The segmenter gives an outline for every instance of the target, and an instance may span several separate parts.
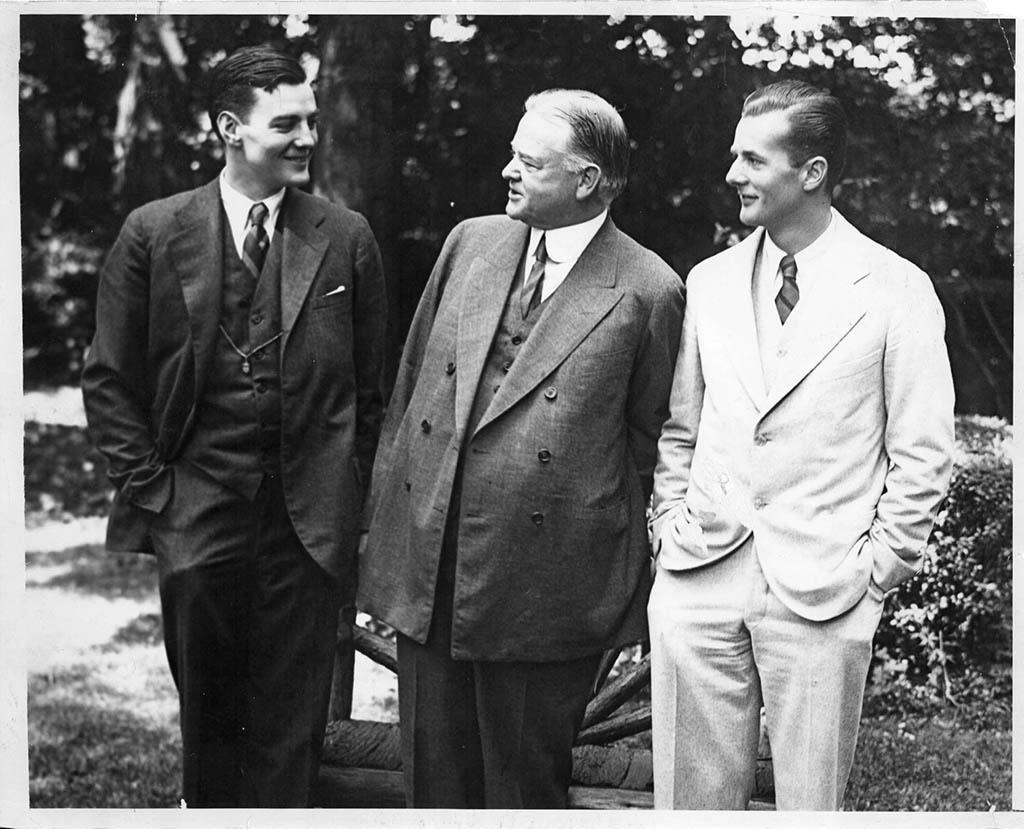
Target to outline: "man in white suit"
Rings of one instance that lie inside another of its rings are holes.
[[[695,266],[687,281],[687,305],[671,400],[671,415],[660,436],[651,525],[657,569],[648,611],[652,644],[655,805],[660,808],[744,809],[752,793],[761,706],[765,707],[779,809],[839,809],[852,763],[866,677],[885,594],[918,571],[936,512],[948,486],[953,445],[953,392],[941,308],[927,274],[855,230],[830,204],[845,158],[846,118],[837,99],[803,82],[783,81],[749,95],[736,130],[727,182],[739,192],[741,222],[756,228],[743,242]]]

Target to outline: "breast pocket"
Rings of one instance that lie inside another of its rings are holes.
[[[351,290],[345,286],[341,286],[341,290],[336,289],[328,292],[315,300],[312,305],[312,309],[316,311],[338,307],[351,307],[352,301],[352,294]]]
[[[883,350],[879,348],[865,355],[844,359],[839,356],[826,358],[812,373],[813,380],[820,382],[830,382],[840,380],[848,381],[853,378],[879,371],[883,354]]]

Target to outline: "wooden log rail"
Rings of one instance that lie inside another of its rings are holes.
[[[570,807],[585,809],[652,808],[653,773],[651,749],[623,744],[622,740],[651,729],[650,703],[636,700],[650,686],[650,654],[627,666],[615,677],[608,680],[621,652],[611,650],[602,657],[593,690],[573,752],[573,782],[569,794]],[[394,672],[397,668],[396,643],[343,619],[339,629],[339,651],[330,721],[325,738],[318,802],[323,807],[400,808],[405,805],[401,764],[399,724],[350,719],[351,701],[352,656],[356,650]],[[769,808],[774,795],[769,746],[762,732],[752,808]]]

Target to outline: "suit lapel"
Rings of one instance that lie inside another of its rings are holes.
[[[281,273],[283,349],[287,346],[289,336],[329,245],[329,238],[319,229],[325,218],[322,208],[314,200],[300,197],[288,189],[283,202],[279,224],[281,233],[282,254]]]
[[[784,327],[779,349],[784,352],[766,402],[765,412],[771,409],[793,390],[852,329],[864,316],[868,301],[867,286],[863,280],[871,270],[858,243],[860,234],[836,213],[834,220],[841,222],[837,230],[835,251],[831,256],[835,270],[824,277],[829,282],[802,299]]]
[[[195,192],[194,196],[176,214],[176,230],[168,241],[168,260],[179,278],[190,324],[195,364],[195,384],[197,397],[202,387],[217,333],[221,305],[224,220],[220,199],[219,183],[216,179]]]
[[[471,263],[467,275],[467,283],[459,313],[456,360],[460,368],[456,390],[455,413],[456,432],[461,436],[468,422],[482,372],[513,282],[516,278],[529,233],[529,227],[516,221],[486,256],[479,257]]]
[[[758,410],[762,408],[765,398],[765,388],[755,319],[752,280],[756,261],[763,239],[764,230],[759,228],[731,250],[734,260],[723,263],[722,273],[713,278],[720,280],[720,289],[724,295],[714,309],[716,315],[712,324],[726,345],[726,350],[734,366],[741,384]]]
[[[562,362],[622,297],[623,292],[615,287],[618,250],[616,243],[617,230],[609,217],[573,267],[562,284],[547,301],[537,322],[497,393],[477,426],[477,431],[506,411],[532,390]]]

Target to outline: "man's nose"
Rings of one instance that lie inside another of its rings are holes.
[[[733,161],[728,170],[725,179],[726,183],[734,187],[742,184],[745,179],[742,173],[740,162],[738,158]]]
[[[318,140],[317,129],[315,125],[311,127],[307,125],[303,125],[299,129],[298,135],[296,136],[295,143],[300,146],[305,147],[314,147]]]
[[[506,180],[510,180],[518,178],[520,174],[519,168],[515,158],[509,160],[502,170],[501,173],[502,178]]]

